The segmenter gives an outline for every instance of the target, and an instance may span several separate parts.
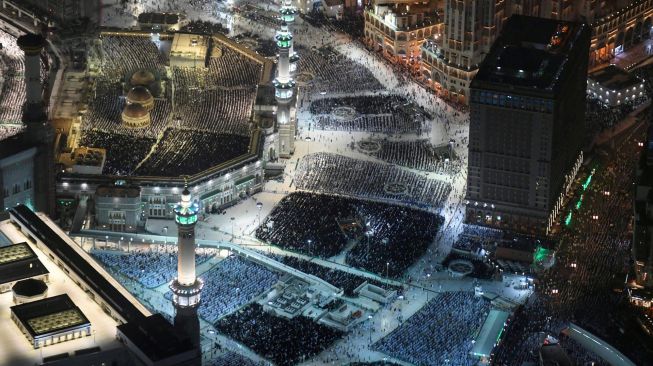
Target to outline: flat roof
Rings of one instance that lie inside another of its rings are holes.
[[[610,65],[606,67],[595,71],[589,74],[589,79],[590,79],[598,83],[605,88],[616,91],[625,89],[641,84],[641,80],[629,72],[614,65]]]
[[[188,33],[175,33],[172,43],[170,53],[170,57],[180,57],[191,58],[203,61],[206,56],[209,45],[209,37],[205,35]]]
[[[162,315],[157,313],[149,317],[140,320],[119,325],[118,330],[153,361],[162,360],[181,353],[192,351],[194,348],[189,338],[180,336],[173,327]]]
[[[24,142],[24,136],[23,131],[19,133],[5,138],[0,140],[3,148],[0,151],[0,160],[16,154],[30,149],[36,146],[35,145]]]
[[[87,285],[103,297],[103,299],[127,321],[138,320],[150,314],[145,314],[114,286],[72,247],[67,243],[49,226],[30,209],[27,206],[20,204],[9,210],[10,214],[33,231],[33,234],[38,237],[41,241],[76,273],[80,278],[84,279]]]
[[[35,253],[25,242],[3,247],[0,247],[0,283],[7,283],[25,279],[49,273],[48,271],[38,258]]]
[[[508,20],[481,65],[472,83],[485,81],[491,83],[506,84],[544,91],[550,91],[559,86],[566,73],[571,72],[567,66],[569,58],[578,40],[590,32],[588,27],[582,23],[578,23],[524,16],[512,16]]]
[[[115,185],[111,186],[105,185],[100,185],[96,190],[96,196],[101,197],[122,197],[131,198],[140,197],[140,186],[123,186]]]
[[[510,314],[508,312],[492,309],[486,319],[477,337],[473,347],[470,353],[475,356],[482,357],[489,357],[495,345],[498,341],[503,331],[504,325]]]
[[[0,248],[0,265],[4,265],[13,262],[37,257],[32,249],[28,246],[26,242],[16,244],[3,247]]]
[[[90,325],[90,322],[78,307],[74,303],[66,293],[61,295],[22,304],[10,307],[11,311],[33,338],[52,333],[64,331]]]

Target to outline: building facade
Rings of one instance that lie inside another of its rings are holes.
[[[493,226],[506,227],[517,231],[547,234],[555,219],[563,197],[582,161],[582,142],[584,134],[584,114],[587,60],[590,37],[589,27],[576,23],[513,15],[508,21],[483,62],[471,84],[471,114],[469,140],[469,165],[466,200],[467,221]]]
[[[365,24],[364,29],[365,38],[368,45],[393,60],[409,63],[418,61],[421,54],[420,48],[424,41],[441,33],[441,23],[437,8],[438,0],[428,0],[416,3],[412,1],[402,0],[374,0],[366,9],[364,13]]]
[[[638,285],[653,288],[653,129],[649,128],[647,142],[636,170],[636,184],[634,210],[634,219],[632,256],[634,260],[635,280]]]
[[[442,94],[454,100],[465,103],[469,97],[469,84],[476,73],[480,63],[492,44],[508,14],[505,1],[446,0],[444,11],[443,36],[435,37],[423,45],[421,55],[421,68],[422,74],[431,85]]]

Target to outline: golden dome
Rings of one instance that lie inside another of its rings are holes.
[[[142,86],[136,86],[129,91],[127,95],[127,104],[139,104],[143,106],[146,110],[150,111],[154,106],[154,99],[152,95],[148,89]]]
[[[149,126],[150,122],[150,115],[148,110],[140,104],[135,103],[126,105],[122,113],[122,120],[125,126],[133,128],[139,128]]]
[[[130,82],[131,86],[148,86],[157,80],[156,79],[153,73],[149,71],[145,70],[140,70],[131,75]]]
[[[143,117],[149,114],[149,112],[140,104],[135,104],[127,104],[122,113],[123,116],[126,116],[132,118],[138,118]]]

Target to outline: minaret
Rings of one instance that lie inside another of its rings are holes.
[[[174,207],[175,219],[178,230],[178,277],[169,284],[173,294],[173,302],[176,312],[174,320],[174,326],[179,332],[189,336],[194,345],[199,349],[200,345],[199,328],[199,322],[197,314],[197,309],[200,303],[200,296],[203,284],[202,280],[196,277],[195,264],[195,226],[199,209],[198,205],[192,202],[190,192],[187,185],[182,193],[181,202]]]
[[[26,126],[23,138],[26,145],[36,146],[38,150],[34,162],[34,201],[36,210],[44,212],[53,217],[55,213],[54,206],[55,185],[54,172],[54,131],[49,123],[43,101],[43,87],[41,81],[41,55],[47,41],[40,35],[29,33],[18,38],[17,44],[25,54],[25,72],[26,101],[23,107],[22,121]]]
[[[280,12],[282,20],[287,23],[291,23],[294,22],[296,14],[298,13],[298,11],[296,7],[292,5],[292,0],[283,0]]]
[[[275,37],[279,51],[279,56],[277,68],[277,76],[274,81],[275,91],[275,95],[277,102],[277,124],[279,132],[279,156],[284,157],[288,157],[294,152],[294,136],[295,132],[294,123],[290,111],[290,104],[294,96],[295,83],[291,77],[290,72],[290,51],[292,47],[293,38],[288,29],[287,23],[283,22],[280,30]]]

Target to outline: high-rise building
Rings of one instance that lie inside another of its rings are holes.
[[[432,81],[433,85],[445,95],[462,103],[467,103],[470,82],[478,70],[478,66],[488,52],[504,21],[511,14],[506,14],[506,1],[455,0],[445,0],[443,33],[442,37],[434,37],[422,47],[422,71],[424,76]]]
[[[634,204],[634,221],[632,251],[632,256],[634,261],[635,279],[638,285],[653,288],[653,174],[653,128],[649,127],[647,139],[645,147],[636,170],[636,186]]]
[[[169,284],[173,294],[173,302],[176,312],[174,320],[174,326],[180,334],[190,337],[192,343],[199,349],[200,342],[199,331],[199,321],[197,312],[201,299],[201,291],[203,287],[203,281],[196,276],[195,259],[195,225],[198,219],[199,207],[197,203],[192,202],[190,192],[187,187],[182,191],[181,202],[175,206],[174,210],[178,233],[178,277]]]
[[[469,138],[469,165],[466,200],[468,221],[507,227],[520,231],[546,233],[551,229],[565,192],[581,163],[584,132],[586,74],[591,30],[586,24],[514,15],[507,22],[471,84],[471,116]]]
[[[609,0],[605,1],[587,0],[495,0],[489,1],[471,0],[445,0],[444,13],[444,22],[441,28],[442,34],[428,37],[421,47],[421,73],[423,78],[442,95],[452,100],[469,104],[469,85],[507,18],[513,15],[523,15],[569,21],[582,21],[590,25],[592,32],[592,37],[589,55],[589,65],[594,66],[609,62],[613,57],[644,39],[653,35],[653,0]]]
[[[383,52],[385,56],[400,62],[418,61],[420,54],[420,48],[424,41],[441,33],[441,19],[438,9],[439,1],[431,0],[420,2],[415,2],[411,0],[372,0],[370,5],[365,9],[365,26],[364,31],[366,42],[375,49]]]
[[[276,34],[275,38],[279,51],[279,55],[277,67],[277,76],[273,82],[275,89],[275,96],[277,103],[277,125],[279,133],[279,146],[278,151],[280,157],[289,157],[294,151],[295,127],[295,120],[291,104],[295,96],[295,83],[291,76],[291,52],[294,53],[293,42],[293,37],[289,30],[286,22],[282,22],[280,31]],[[297,62],[294,62],[295,72]]]

